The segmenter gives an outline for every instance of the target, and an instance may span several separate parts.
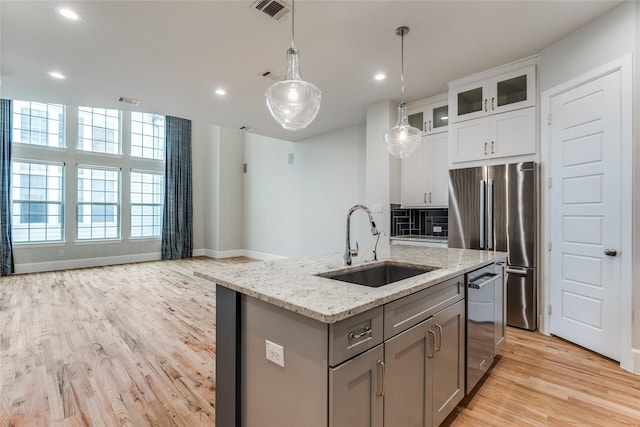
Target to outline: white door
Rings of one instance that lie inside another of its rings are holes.
[[[620,361],[620,307],[621,267],[619,250],[621,242],[621,105],[621,72],[618,70],[550,98],[551,119],[550,134],[550,166],[552,181],[550,219],[550,232],[552,247],[550,255],[551,321],[550,329],[551,333],[616,360]]]

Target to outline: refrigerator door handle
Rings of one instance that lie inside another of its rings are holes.
[[[514,267],[507,267],[506,272],[510,274],[514,274],[526,276],[528,273],[526,268]]]
[[[484,180],[481,180],[480,183],[479,219],[480,226],[479,229],[479,249],[485,249],[485,195],[486,189]]]
[[[487,242],[486,249],[494,249],[493,240],[494,240],[493,233],[493,225],[494,221],[493,212],[493,198],[494,180],[488,180],[487,183],[487,227]]]

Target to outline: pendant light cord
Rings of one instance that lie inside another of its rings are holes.
[[[405,33],[406,32],[402,31],[401,36],[401,104],[404,104],[404,89],[405,91],[404,84],[404,37]]]
[[[294,43],[295,29],[295,0],[292,0],[292,25],[291,32],[292,36],[291,45],[293,49],[295,47]]]

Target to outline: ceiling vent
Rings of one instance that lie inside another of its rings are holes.
[[[261,76],[269,79],[275,81],[282,81],[284,78],[280,75],[273,71],[268,69],[266,69],[260,73]]]
[[[277,21],[281,20],[285,16],[289,13],[291,9],[289,5],[288,5],[283,2],[275,0],[257,0],[251,7],[256,10],[261,12],[267,15],[271,18]]]
[[[137,99],[123,97],[119,97],[118,100],[120,102],[127,103],[125,104],[130,104],[135,106],[139,106],[141,103],[141,101]]]

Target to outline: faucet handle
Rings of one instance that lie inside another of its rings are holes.
[[[357,256],[358,254],[359,248],[358,241],[356,241],[355,244],[356,248],[354,249],[350,249],[350,252],[351,256]]]

